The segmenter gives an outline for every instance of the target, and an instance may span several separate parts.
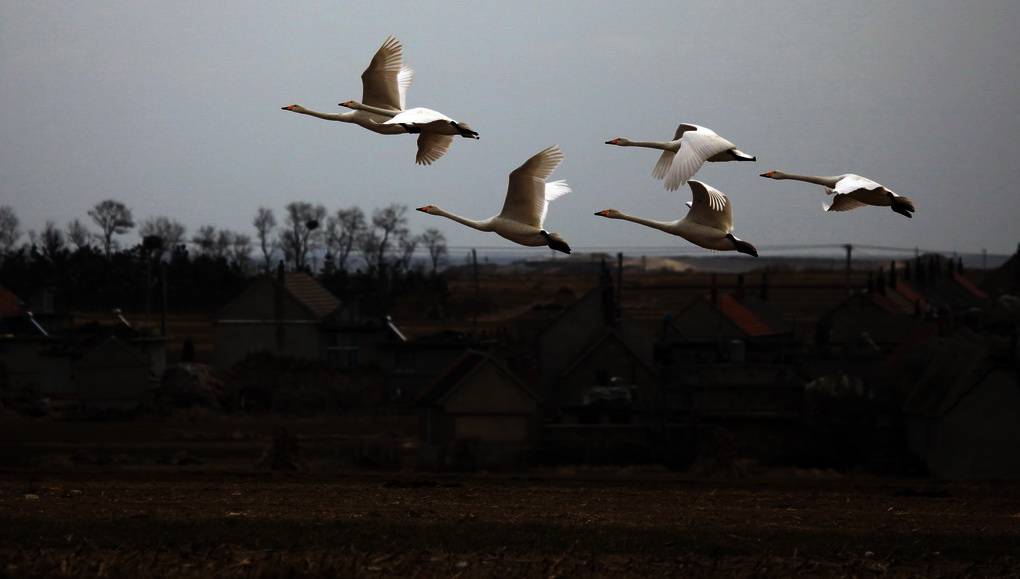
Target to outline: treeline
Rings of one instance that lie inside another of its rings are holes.
[[[119,200],[103,200],[87,212],[95,230],[76,218],[62,228],[49,220],[42,231],[21,232],[19,219],[11,206],[0,206],[0,283],[25,300],[47,289],[58,309],[158,311],[165,305],[167,311],[209,311],[224,306],[257,275],[285,271],[308,271],[341,298],[358,296],[366,313],[383,313],[395,297],[404,293],[436,289],[443,285],[438,273],[448,253],[444,236],[435,228],[413,235],[408,228],[407,206],[393,204],[367,215],[358,207],[346,208],[329,215],[324,206],[297,201],[286,205],[282,223],[270,208],[259,207],[252,221],[254,235],[203,225],[189,237],[186,226],[171,218],[159,215],[136,224],[130,209]],[[141,241],[131,244],[123,243],[123,237],[135,230]],[[427,257],[414,259],[419,251]]]

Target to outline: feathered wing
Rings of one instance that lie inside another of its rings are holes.
[[[678,128],[676,134],[676,139],[680,140],[680,146],[673,159],[668,172],[665,185],[668,190],[675,190],[688,181],[697,172],[707,159],[719,153],[735,147],[732,143],[706,128],[682,123]]]
[[[447,151],[450,147],[454,139],[453,136],[445,135],[432,132],[421,132],[417,140],[417,147],[416,164],[429,165],[441,158]]]
[[[834,212],[847,211],[870,205],[853,197],[852,195],[844,193],[837,193],[836,192],[831,204],[823,204],[825,211],[832,211]],[[827,191],[831,191],[833,190],[826,187]]]
[[[393,37],[389,36],[373,57],[371,62],[362,75],[363,89],[362,103],[372,106],[398,111],[403,109],[404,94],[413,78],[413,69],[403,67],[402,44]],[[404,78],[400,79],[402,73]]]
[[[547,208],[548,202],[570,191],[565,181],[544,182],[562,161],[564,156],[558,145],[553,145],[533,156],[510,174],[507,195],[499,216],[541,229]]]
[[[689,221],[731,233],[733,229],[732,207],[726,195],[711,186],[695,180],[689,180],[688,184],[692,191],[693,200],[686,218]]]
[[[406,106],[406,95],[412,83],[414,76],[414,69],[408,66],[402,66],[397,75],[397,81],[400,103],[400,110],[403,110]]]
[[[384,124],[403,124],[419,126],[426,126],[433,123],[447,124],[453,120],[440,112],[425,108],[418,107],[402,111],[389,120]]]
[[[827,193],[831,191],[835,193],[848,194],[861,189],[872,191],[881,189],[880,195],[885,195],[885,188],[878,183],[870,179],[854,174],[841,175],[834,188],[830,188],[826,187]]]

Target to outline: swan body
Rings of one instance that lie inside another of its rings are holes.
[[[653,179],[665,179],[665,189],[672,191],[685,184],[700,168],[705,162],[744,161],[755,161],[756,157],[747,154],[737,149],[734,144],[720,136],[709,128],[683,123],[678,126],[673,140],[668,142],[656,141],[635,141],[624,138],[616,138],[605,143],[627,147],[643,147],[664,150],[653,170]]]
[[[629,215],[615,209],[609,209],[597,212],[596,216],[626,220],[659,230],[669,234],[678,236],[694,244],[707,249],[722,251],[735,251],[757,257],[758,253],[753,245],[732,235],[733,227],[732,206],[727,196],[715,188],[696,180],[689,180],[688,184],[692,191],[693,201],[687,203],[689,209],[687,215],[680,220],[669,222],[660,221]]]
[[[427,205],[416,209],[429,214],[441,216],[483,232],[493,232],[506,239],[521,245],[530,247],[547,246],[557,251],[569,254],[572,248],[559,234],[548,232],[542,227],[550,202],[571,191],[566,182],[561,180],[546,183],[546,180],[565,157],[558,146],[553,145],[536,154],[510,173],[508,188],[502,210],[498,215],[482,220],[474,220],[448,212],[435,205]]]
[[[407,92],[414,77],[413,69],[403,64],[402,44],[390,35],[383,43],[362,75],[363,93],[364,102],[377,109],[397,113],[403,110]],[[326,113],[313,110],[295,103],[282,109],[326,120],[353,123],[380,134],[401,134],[409,131],[403,126],[383,125],[394,115],[362,110],[343,113]]]
[[[428,165],[442,157],[451,145],[455,136],[478,139],[478,134],[466,123],[458,122],[442,113],[429,109],[420,107],[399,111],[392,111],[351,100],[338,104],[358,111],[383,117],[382,126],[398,128],[398,132],[418,133],[416,164]]]
[[[911,200],[899,195],[876,182],[855,174],[846,174],[835,176],[818,176],[802,175],[777,171],[770,171],[759,176],[777,180],[796,180],[822,185],[828,195],[834,195],[832,202],[823,206],[826,211],[847,211],[868,205],[890,207],[893,211],[906,217],[911,218],[915,208]]]

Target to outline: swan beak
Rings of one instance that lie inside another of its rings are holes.
[[[282,110],[293,110],[294,105],[290,105],[290,106],[281,107]]]
[[[606,216],[608,212],[608,210],[602,210],[604,211],[595,212],[594,215],[597,216]]]
[[[348,107],[349,108],[351,101],[347,101],[339,103],[338,102],[338,106]]]
[[[759,176],[764,177],[771,178],[774,172],[775,171],[769,171],[771,172],[764,173],[759,175]]]
[[[432,207],[427,205],[427,206],[420,207],[416,208],[417,211],[426,212],[427,214],[428,210]]]
[[[605,144],[615,144],[617,143],[619,139],[611,139],[613,140],[606,141]]]

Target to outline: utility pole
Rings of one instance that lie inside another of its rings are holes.
[[[846,262],[845,266],[846,274],[846,284],[849,293],[851,290],[851,277],[852,255],[852,251],[853,247],[852,244],[845,244],[844,248],[846,252]]]

